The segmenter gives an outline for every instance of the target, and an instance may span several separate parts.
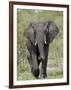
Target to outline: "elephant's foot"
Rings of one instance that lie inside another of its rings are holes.
[[[32,70],[33,75],[37,78],[39,78],[39,69],[35,69],[37,70]]]
[[[47,74],[45,75],[43,75],[44,80],[46,77],[47,79]]]
[[[38,77],[41,79],[46,79],[47,77],[47,75],[43,75],[43,74]]]

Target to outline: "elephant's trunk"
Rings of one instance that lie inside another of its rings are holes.
[[[43,61],[45,59],[44,50],[44,44],[38,43],[38,48],[40,56],[40,57]]]
[[[44,39],[44,35],[41,36],[40,34],[37,38],[37,42],[39,54],[41,59],[44,60],[45,59],[44,50],[44,42],[45,44]],[[40,37],[41,37],[41,38],[40,39]]]

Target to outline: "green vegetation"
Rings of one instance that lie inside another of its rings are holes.
[[[47,76],[49,77],[46,77],[51,79],[54,78],[62,78],[63,76],[63,12],[61,11],[55,11],[39,10],[24,10],[24,9],[22,10],[18,9],[17,12],[17,79],[20,80],[31,80],[36,78],[31,74],[28,62],[27,60],[25,40],[24,33],[25,29],[28,25],[31,22],[44,21],[51,20],[55,22],[59,28],[59,33],[52,43],[50,45],[49,52],[49,56],[47,68],[48,69],[47,72]]]

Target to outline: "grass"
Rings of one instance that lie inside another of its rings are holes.
[[[63,69],[59,69],[56,67],[57,68],[52,69],[54,68],[50,68],[50,69],[51,70],[47,69],[47,78],[45,79],[50,79],[63,78]],[[18,73],[18,77],[17,80],[36,80],[36,79],[29,70],[27,71],[23,71],[25,72]]]
[[[62,70],[60,71],[56,70],[54,71],[49,72],[51,71],[49,71],[47,75],[48,76],[47,79],[54,79],[59,78],[63,78],[63,71]]]
[[[26,72],[19,73],[18,78],[18,80],[34,80],[36,78],[30,73],[32,72],[28,72],[24,71]]]

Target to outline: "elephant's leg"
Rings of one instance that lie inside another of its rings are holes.
[[[31,71],[36,78],[39,76],[39,69],[37,59],[36,49],[27,38],[26,45],[27,43],[27,48],[30,54],[30,56],[28,60],[28,61],[31,61],[28,63],[31,63],[31,68],[32,66]],[[30,59],[31,59],[32,60],[30,60]]]
[[[39,78],[41,78],[41,63],[42,59],[41,61],[40,56],[37,60],[39,69]]]
[[[48,56],[48,52],[49,46],[46,47],[45,45],[45,59],[46,60],[42,61],[42,74],[43,78],[46,78],[47,76],[47,66]]]
[[[36,54],[33,50],[32,52],[32,56],[33,64],[33,70],[32,71],[34,76],[37,78],[39,77],[39,68],[37,58]]]
[[[29,56],[27,56],[30,67],[31,71],[36,78],[38,78],[39,74],[39,70],[35,64],[37,62],[32,61],[31,57]]]
[[[42,77],[45,78],[47,77],[47,71],[46,73],[47,69],[47,59],[44,60],[46,61],[42,61]]]

